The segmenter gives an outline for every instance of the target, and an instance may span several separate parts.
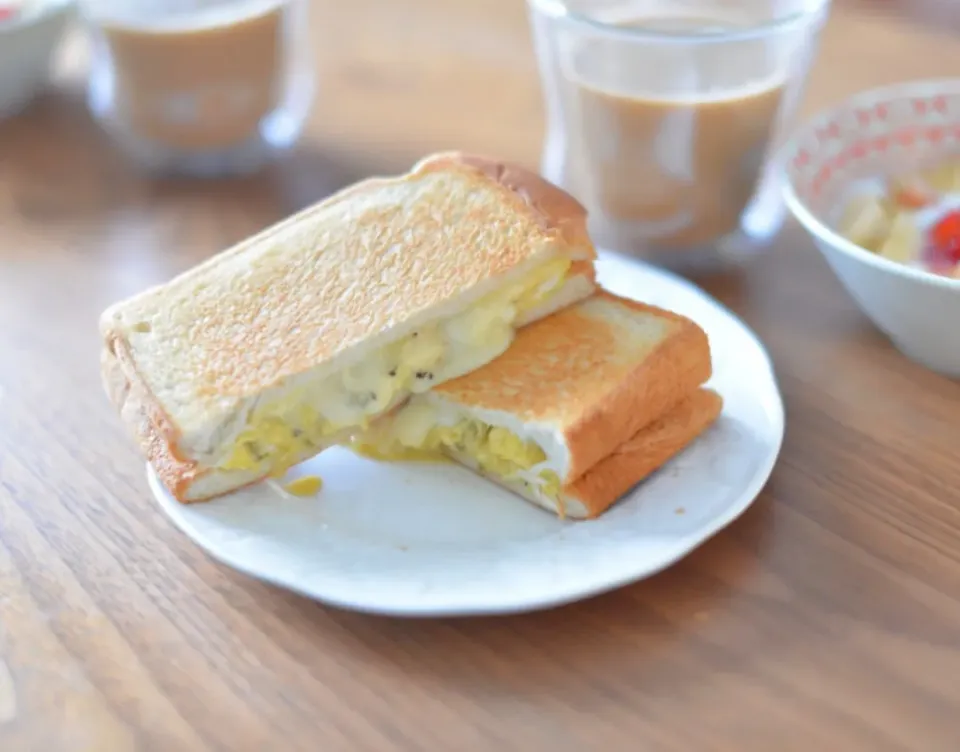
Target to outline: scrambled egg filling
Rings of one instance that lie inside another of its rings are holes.
[[[407,394],[426,391],[434,385],[438,374],[459,373],[477,352],[504,351],[512,339],[516,320],[542,303],[562,286],[571,263],[570,259],[556,259],[541,266],[522,280],[488,295],[466,312],[433,326],[424,328],[368,356],[363,362],[328,377],[318,384],[306,385],[288,392],[282,400],[257,405],[249,414],[246,426],[217,467],[226,470],[246,470],[269,469],[273,476],[282,475],[290,467],[321,447],[330,436],[350,428],[365,429],[370,419]]]
[[[301,497],[316,495],[322,487],[322,479],[317,476],[304,476],[291,481],[284,486],[284,490],[288,493],[294,496]]]
[[[557,499],[560,489],[560,478],[551,470],[530,471],[548,459],[543,449],[534,441],[525,441],[518,435],[503,427],[496,427],[475,419],[463,419],[451,425],[436,425],[434,410],[425,405],[412,405],[400,411],[387,427],[379,429],[351,442],[351,448],[359,454],[382,460],[397,461],[431,459],[451,454],[470,457],[483,472],[506,481],[520,482],[527,486],[536,485],[546,497]]]

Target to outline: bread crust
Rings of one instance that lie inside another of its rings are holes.
[[[593,261],[587,261],[579,260],[572,263],[567,275],[568,277],[582,277],[592,284],[596,283],[596,270]]]
[[[587,254],[575,258],[595,258],[595,253],[587,228],[587,209],[571,195],[534,172],[514,163],[498,160],[482,155],[458,151],[452,151],[432,155],[420,161],[414,170],[439,170],[458,165],[470,167],[506,188],[526,204],[544,229],[559,231],[565,242],[575,248],[587,248]]]
[[[101,375],[107,395],[119,411],[121,418],[131,431],[141,450],[153,467],[163,485],[180,501],[185,501],[189,487],[203,472],[198,463],[179,454],[177,450],[179,431],[139,375],[129,353],[129,349],[124,338],[113,336],[106,342],[101,355]]]
[[[562,429],[563,438],[569,452],[568,471],[562,482],[570,483],[589,471],[601,460],[643,428],[670,410],[712,376],[712,363],[708,338],[700,326],[681,315],[632,300],[622,298],[601,290],[597,295],[640,312],[653,313],[676,324],[676,330],[636,366],[615,390],[603,396],[576,422]]]
[[[712,390],[701,388],[682,400],[670,410],[642,429],[578,479],[561,490],[561,500],[569,514],[573,508],[582,507],[585,518],[595,518],[607,510],[628,491],[672,458],[704,432],[720,415],[723,405],[722,397]]]

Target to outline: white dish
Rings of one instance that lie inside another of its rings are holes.
[[[719,421],[692,445],[596,521],[564,522],[455,465],[375,463],[334,447],[297,470],[322,476],[325,485],[317,498],[289,498],[263,484],[205,504],[182,505],[171,498],[148,467],[150,487],[171,520],[210,555],[234,569],[337,607],[392,615],[423,616],[485,614],[528,611],[574,601],[642,579],[669,566],[736,519],[755,499],[770,475],[781,446],[784,427],[783,406],[769,359],[760,342],[739,320],[693,285],[649,266],[604,254],[597,266],[600,282],[610,290],[684,313],[703,325],[712,342],[715,372],[710,384],[724,396],[725,406]]]
[[[960,79],[903,83],[858,94],[801,127],[778,155],[783,167],[783,188],[786,204],[806,230],[854,301],[905,356],[926,367],[949,377],[960,377],[960,281],[892,261],[857,246],[840,235],[832,226],[836,211],[854,187],[869,179],[914,173],[918,168],[960,153]]]

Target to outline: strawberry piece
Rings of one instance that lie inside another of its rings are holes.
[[[931,232],[932,251],[939,261],[952,266],[960,264],[960,210],[955,210],[944,216],[933,228]]]
[[[955,239],[943,249],[943,253],[946,258],[955,265],[960,265],[960,239]]]

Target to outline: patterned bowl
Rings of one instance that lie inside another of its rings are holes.
[[[838,210],[854,184],[867,179],[906,174],[941,157],[960,155],[960,80],[937,80],[902,84],[861,93],[803,126],[784,147],[779,157],[783,172],[783,188],[786,204],[809,233],[838,278],[863,311],[908,358],[945,375],[960,379],[960,281],[890,261],[858,246],[842,237],[834,228]]]

